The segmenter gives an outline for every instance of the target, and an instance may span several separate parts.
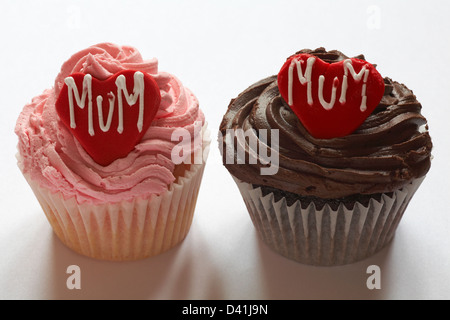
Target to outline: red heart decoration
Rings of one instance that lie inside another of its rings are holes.
[[[383,79],[374,66],[366,61],[354,58],[344,60],[330,64],[311,54],[298,54],[288,58],[280,70],[277,80],[280,93],[307,130],[314,138],[327,139],[345,136],[355,131],[373,111],[379,103],[384,93],[384,83]]]
[[[66,78],[62,89],[55,104],[56,110],[62,122],[72,133],[96,163],[105,166],[117,159],[127,156],[144,135],[155,116],[159,107],[161,99],[159,87],[153,77],[145,73],[132,70],[128,70],[117,73],[105,80],[99,80],[88,74],[75,73]]]

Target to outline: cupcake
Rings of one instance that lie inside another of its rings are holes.
[[[426,120],[421,113],[421,106],[412,91],[402,84],[379,74],[375,65],[366,61],[363,55],[351,58],[336,50],[330,51],[320,48],[314,50],[302,50],[288,58],[281,66],[279,74],[264,79],[250,86],[231,101],[220,125],[219,142],[224,165],[236,182],[258,234],[271,249],[291,259],[305,264],[329,266],[347,264],[367,258],[385,247],[392,239],[408,204],[430,168],[432,144]]]
[[[209,147],[209,136],[204,115],[195,96],[172,74],[158,71],[157,59],[144,60],[135,48],[103,42],[76,53],[63,64],[52,88],[46,90],[24,107],[18,118],[15,129],[18,139],[18,165],[37,198],[55,234],[68,247],[81,254],[98,259],[120,261],[141,259],[161,253],[175,246],[186,237],[191,224]]]

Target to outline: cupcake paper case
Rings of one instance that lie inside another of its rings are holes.
[[[184,239],[190,228],[210,143],[204,115],[195,96],[174,75],[158,71],[157,59],[143,60],[136,48],[103,42],[76,53],[63,65],[53,88],[46,90],[25,106],[18,119],[15,130],[18,137],[18,165],[35,194],[55,233],[63,243],[77,252],[94,258],[119,261],[141,259],[166,251]],[[129,134],[124,142],[118,142],[122,133]],[[132,145],[122,146],[130,139],[137,139]],[[106,86],[112,90],[101,93]],[[114,153],[119,149],[126,154]]]
[[[254,226],[262,239],[270,248],[289,258],[305,264],[333,266],[352,263],[368,257],[377,252],[390,242],[409,202],[423,180],[430,167],[432,145],[426,120],[421,113],[421,106],[412,91],[402,84],[377,74],[374,66],[365,61],[363,55],[350,59],[338,50],[326,51],[323,47],[315,50],[303,50],[288,58],[278,74],[255,83],[232,100],[221,124],[219,138],[224,164],[238,185]],[[261,174],[275,163],[277,169],[268,174]],[[361,123],[353,122],[356,117]]]

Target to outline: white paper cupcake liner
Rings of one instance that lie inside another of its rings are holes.
[[[351,211],[342,202],[339,205],[335,211],[326,203],[321,210],[317,210],[315,204],[311,203],[304,209],[299,199],[289,207],[284,198],[276,202],[273,193],[263,196],[261,188],[255,188],[250,184],[242,181],[234,177],[249,212],[252,222],[261,238],[270,248],[284,256],[304,264],[327,266],[349,264],[366,258],[376,253],[388,244],[392,239],[404,212],[412,197],[425,177],[418,179],[400,189],[388,194],[382,194],[379,201],[374,198],[370,199],[367,207],[357,201]]]
[[[210,134],[205,125],[203,136],[203,160],[201,164],[192,164],[189,170],[163,194],[114,203],[96,204],[78,203],[74,197],[65,198],[61,192],[53,193],[32,180],[28,175],[24,175],[30,185],[58,238],[68,247],[81,254],[97,259],[121,261],[142,259],[159,254],[173,247],[179,243],[186,237],[191,225],[201,182],[210,144]]]

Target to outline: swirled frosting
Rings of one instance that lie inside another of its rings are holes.
[[[176,178],[174,174],[175,166],[171,159],[172,148],[179,142],[170,141],[173,131],[180,127],[188,130],[192,139],[192,152],[200,146],[194,145],[194,141],[201,132],[195,129],[196,123],[204,124],[205,120],[197,99],[176,77],[168,73],[158,71],[158,63],[157,59],[143,60],[136,48],[108,43],[103,43],[90,47],[75,54],[61,66],[61,70],[56,78],[54,87],[46,90],[24,107],[16,123],[15,131],[18,136],[19,167],[28,176],[53,192],[61,191],[65,197],[76,197],[78,202],[116,202],[146,195],[163,193]],[[76,72],[88,73],[99,79],[104,79],[126,68],[151,74],[157,82],[161,95],[160,107],[151,125],[141,140],[127,156],[116,160],[107,166],[102,166],[93,161],[80,144],[58,118],[55,108],[55,102],[67,76]]]
[[[308,196],[326,199],[335,199],[358,194],[374,194],[391,192],[424,175],[429,171],[432,145],[426,120],[421,113],[421,105],[416,99],[415,95],[406,86],[385,77],[385,94],[374,111],[356,131],[346,137],[327,139],[316,139],[310,135],[282,97],[278,89],[276,76],[271,76],[252,85],[231,101],[220,127],[221,134],[226,136],[227,130],[240,128],[246,131],[252,128],[257,136],[261,129],[279,130],[279,169],[275,175],[261,175],[260,170],[263,165],[259,160],[256,164],[228,162],[224,153],[224,164],[231,174],[243,181],[257,185],[273,188],[303,196]],[[326,51],[323,47],[315,50],[303,50],[297,53],[310,53],[330,63],[349,58],[339,51]],[[235,149],[235,159],[237,146],[245,146],[247,160],[251,147],[247,141],[237,136],[233,146],[225,145],[224,150]],[[226,145],[228,139],[222,139]],[[360,55],[355,58],[365,59]]]

